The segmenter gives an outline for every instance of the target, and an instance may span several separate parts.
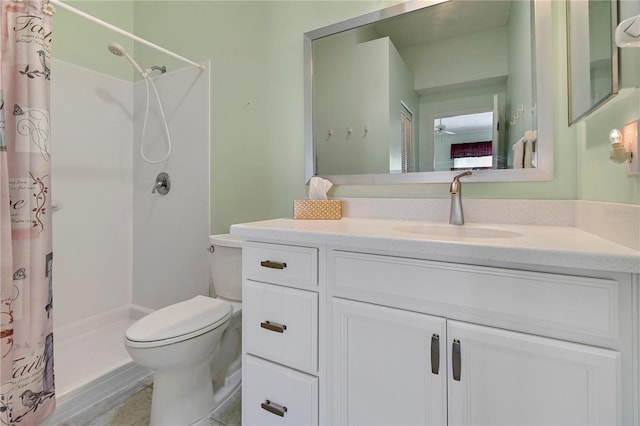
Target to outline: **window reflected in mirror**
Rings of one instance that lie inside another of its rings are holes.
[[[502,162],[504,157],[498,148],[499,139],[495,140],[496,147],[494,148],[494,134],[493,130],[494,120],[493,111],[482,112],[441,117],[434,120],[434,144],[435,148],[434,163],[434,170],[438,171],[455,170],[484,170],[493,168],[495,155],[497,164]]]

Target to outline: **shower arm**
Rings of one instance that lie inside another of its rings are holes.
[[[150,67],[151,72],[152,71],[156,71],[154,70],[160,71],[161,74],[163,74],[167,72],[166,66],[158,66],[154,65]]]
[[[87,13],[73,7],[59,0],[48,0],[48,3],[66,10],[77,15],[97,24],[136,41],[147,46],[157,50],[167,55],[183,61],[200,69],[200,70],[204,70],[205,66],[197,63],[166,49],[159,46],[147,40],[126,31],[120,28],[99,19]]]

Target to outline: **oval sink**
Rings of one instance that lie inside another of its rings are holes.
[[[487,227],[463,225],[409,225],[392,228],[398,231],[425,235],[428,236],[444,238],[510,238],[521,237],[523,234],[516,232],[500,229]]]

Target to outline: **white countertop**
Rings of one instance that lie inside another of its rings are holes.
[[[640,252],[573,227],[499,224],[464,224],[468,228],[478,227],[490,228],[522,234],[521,236],[505,238],[483,238],[443,237],[399,231],[393,228],[416,225],[434,225],[451,226],[442,222],[432,222],[401,220],[344,217],[340,220],[308,220],[276,219],[231,226],[231,233],[254,238],[288,241],[298,243],[336,245],[387,251],[414,253],[424,256],[434,256],[439,259],[452,257],[452,261],[486,262],[501,262],[633,273],[640,273]]]

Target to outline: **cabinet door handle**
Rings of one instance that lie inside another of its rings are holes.
[[[439,335],[433,333],[431,340],[431,365],[432,373],[436,375],[439,374],[440,358],[440,348]]]
[[[274,269],[279,269],[281,270],[286,268],[287,264],[283,262],[275,262],[267,260],[263,261],[261,261],[260,264],[262,267]]]
[[[283,333],[287,328],[287,326],[283,324],[280,324],[268,321],[265,321],[260,324],[261,328],[267,329],[267,330],[279,333]]]
[[[265,402],[261,403],[261,408],[273,414],[283,417],[287,411],[287,408],[278,404],[274,403],[269,400],[265,400]]]
[[[461,377],[461,354],[460,341],[454,338],[452,346],[452,363],[453,379],[456,381],[460,381]]]

